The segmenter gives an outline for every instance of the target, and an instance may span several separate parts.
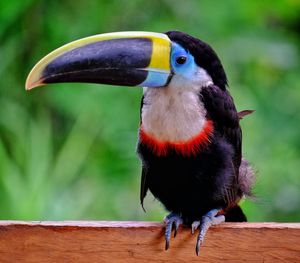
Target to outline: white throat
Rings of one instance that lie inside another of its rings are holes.
[[[200,97],[201,87],[213,84],[212,80],[205,70],[199,68],[195,74],[194,81],[187,80],[187,79],[177,75],[174,75],[170,83],[167,87],[159,88],[144,88],[144,104],[142,110],[142,123],[144,131],[158,140],[166,142],[184,142],[198,135],[202,130],[205,124],[206,111]]]

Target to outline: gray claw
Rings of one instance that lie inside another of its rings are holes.
[[[180,216],[174,213],[172,213],[167,216],[166,217],[164,220],[166,226],[165,227],[165,238],[166,242],[165,246],[165,250],[168,250],[170,244],[170,240],[173,226],[174,224],[174,238],[176,237],[177,233],[177,231],[179,227],[183,222],[183,221]]]
[[[196,252],[197,256],[199,256],[200,248],[201,244],[202,246],[201,240],[200,242],[197,238],[196,248]]]
[[[180,220],[176,220],[174,223],[175,227],[174,232],[174,239],[176,237],[179,226],[183,223],[182,219],[180,217]]]
[[[225,221],[225,217],[222,215],[217,215],[219,211],[218,209],[213,209],[203,216],[201,222],[200,226],[200,230],[199,234],[197,238],[196,249],[196,254],[199,255],[200,248],[202,245],[204,241],[204,238],[209,227],[213,225],[217,225]]]
[[[165,239],[166,241],[165,250],[168,250],[170,241],[171,234],[172,230],[173,223],[174,222],[170,221],[166,224],[165,231]]]
[[[194,234],[196,230],[200,225],[200,221],[194,221],[191,226],[191,233]]]

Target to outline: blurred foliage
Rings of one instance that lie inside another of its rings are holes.
[[[174,29],[187,32],[211,44],[222,59],[230,82],[230,89],[239,110],[252,109],[257,111],[242,121],[243,130],[244,154],[258,172],[257,184],[255,190],[257,200],[244,202],[243,206],[250,220],[283,221],[300,221],[300,117],[300,2],[296,0],[241,1],[237,0],[219,1],[204,0],[184,1],[165,0],[159,1],[125,0],[121,1],[63,0],[12,0],[0,2],[0,145],[0,219],[11,219],[59,220],[66,219],[131,220],[161,220],[165,213],[164,208],[149,194],[146,201],[147,214],[143,213],[139,205],[140,163],[135,153],[141,91],[137,88],[125,88],[87,84],[59,84],[25,93],[24,86],[26,76],[34,64],[43,56],[63,44],[82,37],[105,32],[129,30],[139,30],[163,32]]]

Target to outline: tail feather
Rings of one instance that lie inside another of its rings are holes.
[[[248,161],[246,159],[242,158],[242,160],[239,170],[238,184],[239,188],[242,194],[248,197],[252,197],[253,196],[252,192],[252,188],[255,182],[255,173],[253,169],[250,165]]]
[[[240,207],[241,206],[237,206],[239,205],[235,206],[226,212],[225,217],[225,221],[228,222],[245,222],[247,221],[247,217],[246,216]]]
[[[238,112],[238,116],[240,120],[244,118],[244,117],[253,113],[254,112],[256,111],[254,110],[245,110]]]

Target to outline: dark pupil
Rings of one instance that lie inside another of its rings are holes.
[[[185,63],[187,58],[184,56],[180,56],[176,58],[176,63],[179,64],[184,64]]]

